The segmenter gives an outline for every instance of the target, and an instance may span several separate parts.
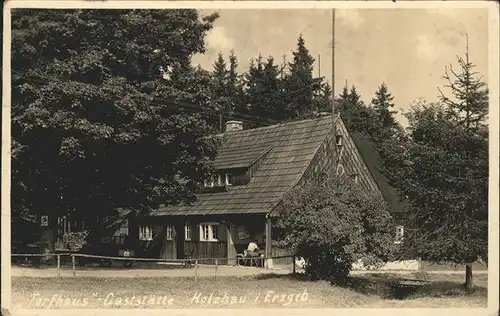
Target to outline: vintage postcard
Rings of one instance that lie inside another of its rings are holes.
[[[7,1],[3,10],[2,203],[2,315],[141,313],[226,315],[289,315],[375,313],[498,315],[498,204],[499,14],[497,2],[337,1],[238,1]]]

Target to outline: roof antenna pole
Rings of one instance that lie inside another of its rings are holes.
[[[332,84],[331,82],[332,90],[332,117],[335,123],[336,116],[335,101],[335,10],[336,12],[335,7],[332,11],[332,79],[331,77]]]
[[[321,75],[321,54],[318,54],[318,76],[320,79]]]

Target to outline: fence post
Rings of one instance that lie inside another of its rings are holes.
[[[75,267],[76,263],[75,256],[73,255],[71,255],[72,259],[72,267],[73,275],[75,278],[76,274],[76,269]]]
[[[217,279],[217,273],[218,265],[218,261],[219,260],[215,259],[215,279]]]
[[[60,277],[60,254],[57,254],[57,277]]]
[[[296,272],[296,259],[295,255],[293,256],[292,257],[293,273],[294,275]]]
[[[197,281],[198,267],[198,259],[196,259],[195,262],[195,282]]]

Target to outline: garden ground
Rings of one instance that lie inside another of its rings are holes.
[[[70,273],[60,278],[41,275],[44,269],[30,269],[38,271],[38,275],[19,274],[24,268],[13,267],[12,288],[12,309],[41,308],[229,308],[285,307],[292,308],[350,308],[355,307],[380,308],[479,307],[487,307],[487,274],[479,271],[474,275],[476,290],[471,294],[466,294],[462,289],[461,284],[464,279],[464,273],[449,272],[385,273],[374,274],[368,273],[353,273],[347,286],[335,286],[323,281],[317,282],[305,280],[303,276],[288,274],[286,270],[280,271],[272,271],[254,268],[235,268],[224,273],[224,268],[218,269],[218,275],[216,279],[213,267],[200,267],[195,282],[192,269],[121,269],[123,275],[116,276],[117,269],[110,269],[100,277],[89,274],[83,275],[85,271],[106,271],[106,269],[96,269],[79,270],[76,277],[71,277],[71,271],[64,269],[64,273]],[[401,291],[396,290],[394,280],[403,279],[424,279],[431,282],[421,286],[404,298],[400,297]],[[146,271],[156,275],[148,277],[142,273]],[[240,275],[230,275],[235,270],[239,270]],[[185,271],[191,275],[183,275],[181,271]]]

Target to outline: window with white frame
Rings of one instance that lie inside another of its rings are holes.
[[[129,226],[128,219],[125,219],[121,224],[119,228],[116,230],[115,230],[114,234],[115,238],[117,236],[125,236],[129,234]]]
[[[173,240],[173,238],[174,228],[172,224],[167,224],[166,229],[166,239],[169,240]]]
[[[192,237],[192,226],[190,222],[186,222],[185,225],[184,229],[185,231],[185,240],[190,241]]]
[[[220,174],[215,176],[209,178],[209,179],[204,181],[204,187],[213,188],[213,187],[222,186],[222,178]]]
[[[218,241],[218,223],[204,223],[200,224],[200,240],[203,241]]]
[[[403,240],[404,234],[404,227],[400,225],[398,226],[396,226],[396,233],[395,242],[396,244],[400,244]]]
[[[153,240],[153,236],[152,227],[148,224],[144,224],[139,226],[139,239],[143,241],[149,241]]]

